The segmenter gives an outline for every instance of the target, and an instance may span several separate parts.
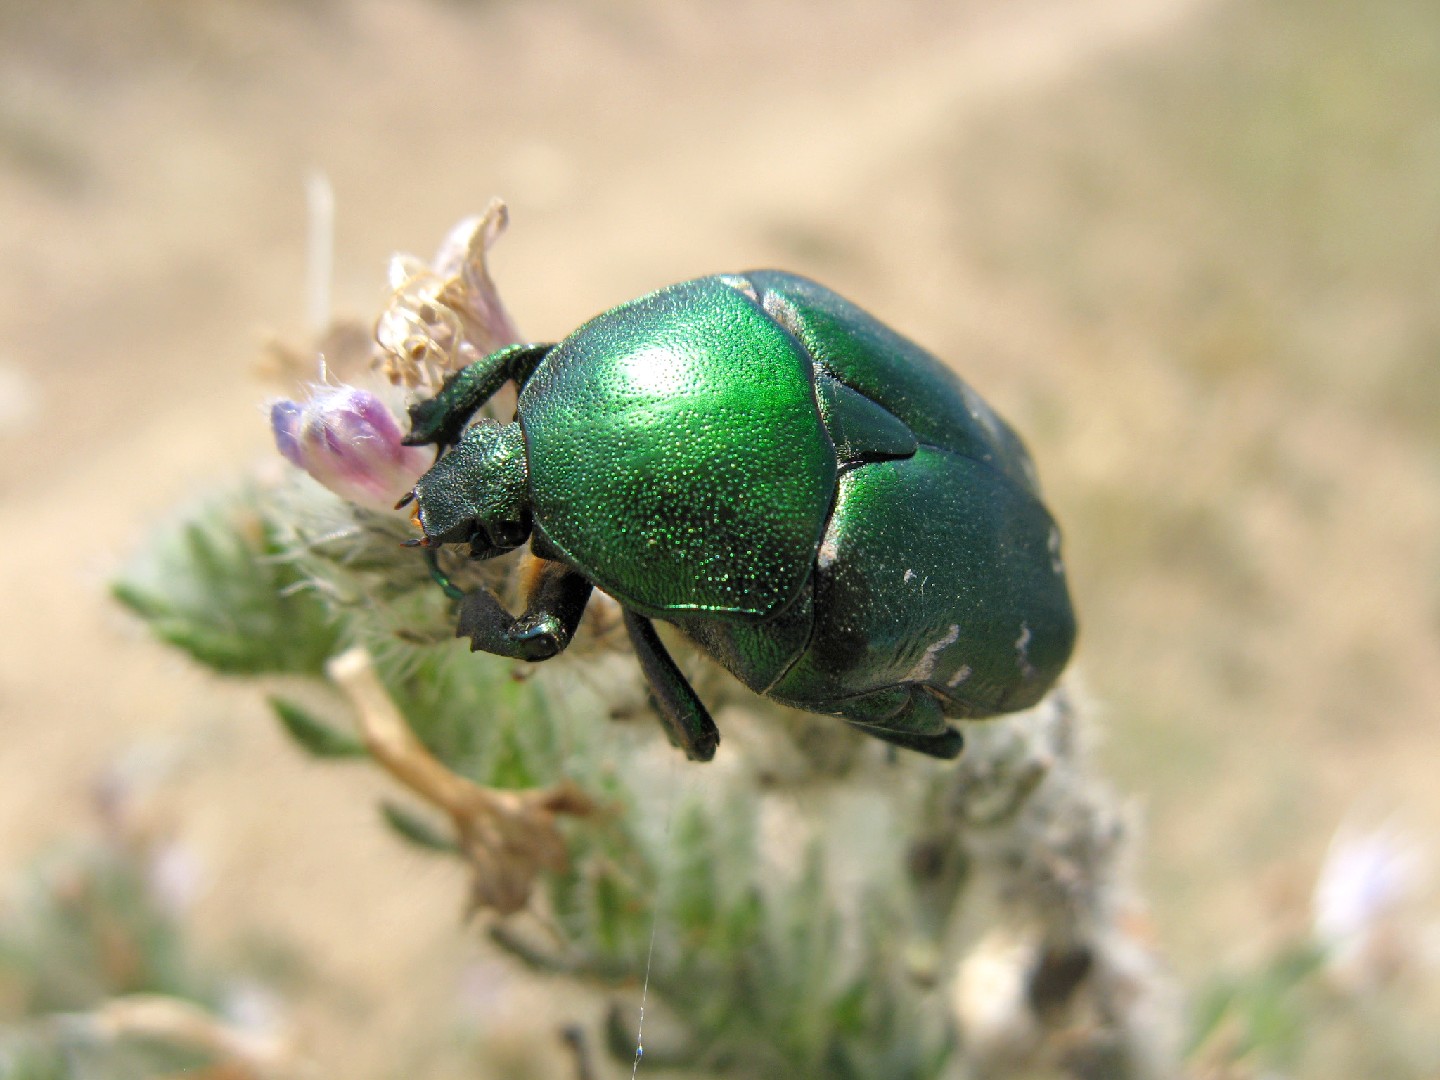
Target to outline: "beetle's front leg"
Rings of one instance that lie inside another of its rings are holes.
[[[456,637],[470,637],[472,651],[483,651],[514,659],[536,662],[551,658],[567,648],[576,631],[593,587],[588,580],[562,563],[542,560],[530,580],[526,592],[526,611],[518,617],[512,616],[493,592],[482,588],[467,593],[460,602]]]
[[[403,440],[406,445],[436,444],[441,447],[454,445],[476,411],[498,392],[506,382],[513,381],[521,388],[553,345],[544,344],[518,344],[505,347],[449,376],[434,397],[417,402],[409,408],[410,430]]]

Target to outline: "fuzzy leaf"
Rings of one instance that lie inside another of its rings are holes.
[[[557,748],[545,740],[554,740],[553,722],[546,713],[542,697],[531,684],[513,679],[514,662],[482,653],[472,653],[460,642],[379,658],[382,675],[399,708],[425,746],[451,769],[483,785],[509,788],[536,786],[559,774],[562,758]]]
[[[703,942],[714,928],[718,912],[717,882],[715,874],[714,837],[710,823],[699,806],[692,804],[684,809],[676,826],[673,853],[672,885],[674,892],[672,903],[672,918],[685,939],[694,942]]]
[[[307,710],[287,699],[271,696],[268,701],[284,729],[302,748],[315,757],[329,759],[352,759],[368,757],[368,752],[363,742],[355,736],[334,727],[315,717]]]
[[[428,818],[393,802],[386,801],[381,804],[381,813],[386,824],[405,841],[424,850],[447,854],[458,854],[459,846],[453,837],[445,832]]]
[[[614,876],[608,873],[600,873],[596,879],[593,892],[594,907],[594,927],[597,943],[604,952],[611,953],[618,951],[621,935],[619,927],[623,906]]]
[[[302,587],[302,578],[287,560],[270,524],[263,519],[250,495],[243,494],[209,504],[185,522],[159,536],[111,587],[115,598],[146,622],[157,636],[221,674],[248,675],[272,673],[321,674],[325,660],[336,650],[337,626],[320,600]]]

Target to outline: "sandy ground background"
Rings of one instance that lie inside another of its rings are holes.
[[[255,361],[266,332],[303,332],[304,177],[323,170],[338,200],[334,298],[338,314],[376,311],[391,251],[430,252],[449,224],[502,193],[513,217],[493,264],[515,318],[534,337],[557,337],[598,309],[670,281],[717,270],[774,264],[817,276],[948,358],[1027,435],[1066,537],[1084,635],[1077,667],[1105,717],[1104,764],[1148,821],[1142,872],[1163,946],[1188,985],[1257,953],[1299,921],[1331,833],[1347,814],[1396,815],[1416,837],[1440,837],[1440,282],[1440,16],[1418,0],[1369,5],[1289,0],[973,0],[967,3],[555,2],[10,2],[0,7],[0,871],[87,823],[93,777],[117,761],[170,760],[154,797],[199,872],[194,917],[202,940],[260,937],[305,956],[315,975],[296,1012],[317,1056],[345,1075],[386,1075],[406,1061],[407,1041],[464,993],[503,1030],[508,1004],[457,911],[461,872],[404,853],[375,826],[373,776],[307,764],[286,744],[251,692],[209,680],[154,645],[106,599],[106,580],[170,510],[270,456]]]

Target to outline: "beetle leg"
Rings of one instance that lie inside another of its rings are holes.
[[[940,735],[924,735],[911,731],[899,731],[851,722],[853,726],[875,738],[903,748],[946,760],[952,760],[958,757],[963,749],[963,735],[957,730],[948,726]]]
[[[942,703],[933,695],[915,686],[895,686],[824,706],[823,711],[836,713],[867,734],[898,746],[948,760],[958,757],[963,747],[963,737],[959,731],[946,723]]]
[[[708,761],[713,758],[720,739],[718,730],[705,707],[662,643],[649,620],[624,608],[624,622],[642,670],[650,687],[652,700],[672,742],[683,750],[689,760]]]
[[[549,659],[565,649],[576,631],[593,587],[586,578],[560,563],[544,562],[531,580],[525,613],[518,617],[512,616],[492,590],[481,588],[468,592],[460,602],[456,637],[470,637],[472,650],[533,662]]]
[[[424,546],[423,552],[432,578],[448,598],[455,600],[463,600],[466,594],[458,587],[440,567],[436,548],[431,546]],[[413,541],[405,541],[408,546]]]
[[[505,347],[449,376],[434,397],[416,403],[409,408],[411,427],[403,442],[407,445],[436,444],[438,448],[454,445],[476,411],[510,380],[522,387],[554,344],[518,344]]]

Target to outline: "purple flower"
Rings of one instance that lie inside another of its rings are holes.
[[[345,386],[321,389],[303,405],[286,400],[272,406],[271,421],[277,448],[292,464],[304,470],[329,490],[352,502],[374,509],[389,509],[409,490],[432,463],[433,451],[401,445],[402,432],[394,416],[380,399],[365,390]]]
[[[1347,989],[1364,990],[1380,984],[1419,953],[1407,912],[1422,889],[1428,866],[1428,852],[1416,839],[1395,823],[1385,823],[1373,828],[1351,823],[1341,826],[1333,838],[1312,899],[1314,936],[1326,948],[1328,969]]]

